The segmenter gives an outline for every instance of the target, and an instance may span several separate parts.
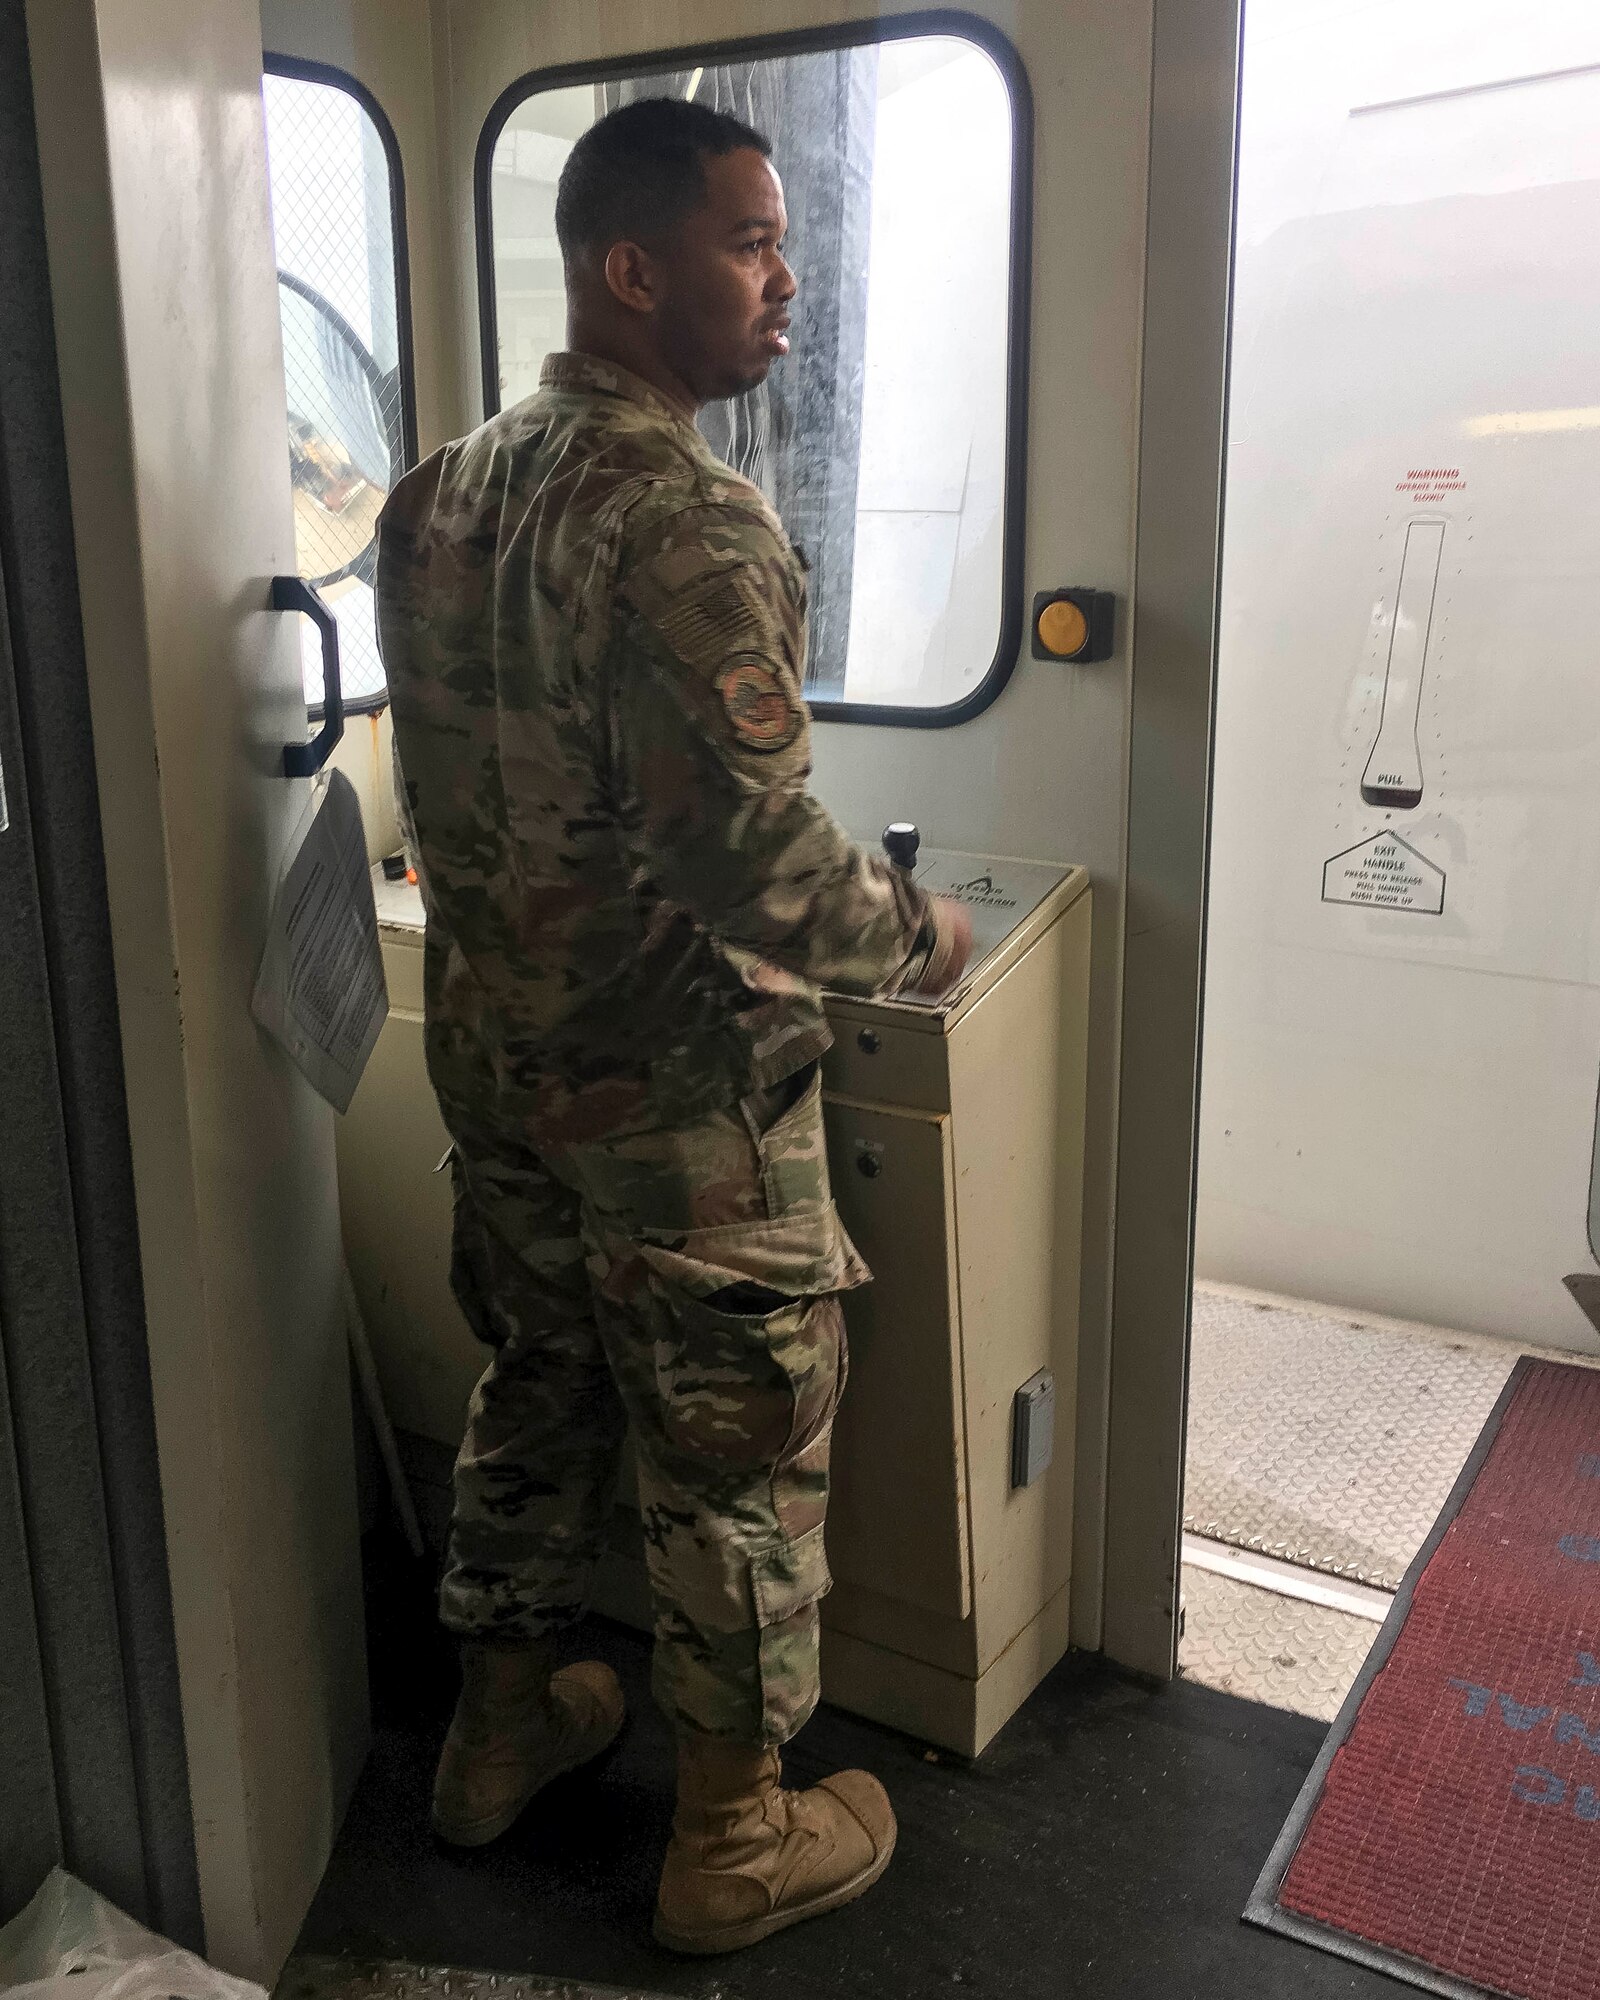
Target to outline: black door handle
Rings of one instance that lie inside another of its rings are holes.
[[[312,740],[287,744],[283,750],[284,774],[290,778],[311,776],[320,771],[344,733],[344,718],[337,624],[318,592],[300,577],[278,575],[271,580],[271,608],[301,613],[311,618],[318,627],[321,638],[324,685],[324,714],[322,727]]]

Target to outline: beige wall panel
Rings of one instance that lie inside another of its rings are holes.
[[[833,1586],[822,1607],[824,1630],[837,1631],[887,1651],[926,1662],[972,1683],[978,1674],[974,1623],[970,1618],[958,1621],[922,1609],[903,1600],[854,1586],[834,1572]],[[825,1698],[835,1699],[834,1693],[824,1684]]]
[[[1067,1647],[1070,1611],[1068,1591],[1061,1590],[975,1683],[965,1672],[948,1672],[928,1659],[909,1657],[862,1639],[831,1623],[825,1610],[822,1643],[822,1679],[825,1698],[888,1726],[970,1757],[978,1756]]]
[[[1065,1588],[1052,1598],[983,1673],[977,1684],[973,1723],[975,1755],[981,1751],[1067,1650],[1071,1626],[1070,1591]]]
[[[455,1449],[462,1438],[468,1398],[489,1357],[467,1327],[449,1287],[452,1180],[448,1171],[435,1171],[449,1143],[426,1075],[420,1013],[401,1006],[394,970],[389,970],[392,1010],[339,1133],[340,1191],[349,1266],[372,1342],[390,1418],[395,1425]],[[386,969],[405,958],[420,966],[421,951],[387,950]]]
[[[231,1969],[270,1979],[290,1945],[325,1860],[364,1749],[366,1718],[347,1367],[339,1303],[339,1245],[331,1115],[253,1025],[248,1004],[276,871],[308,793],[278,776],[279,745],[304,727],[296,634],[266,607],[268,576],[292,562],[254,7],[235,0],[42,0],[29,13],[87,654],[106,845],[155,1400],[203,1902],[210,1953]]]
[[[824,1618],[821,1647],[821,1677],[826,1699],[921,1741],[936,1743],[968,1757],[977,1753],[973,1720],[973,1683],[964,1675],[947,1672],[932,1663],[890,1651],[831,1626]]]
[[[950,1043],[962,1317],[962,1357],[979,1672],[983,1672],[1047,1600],[1066,1586],[1071,1572],[1083,1119],[1091,905],[1081,898],[959,1025]],[[1056,1376],[1054,1462],[1031,1486],[1014,1490],[1010,1482],[1014,1392],[1044,1367]]]
[[[957,1620],[970,1615],[971,1593],[955,1271],[954,1181],[949,1120],[826,1098],[824,1108],[835,1198],[847,1229],[874,1274],[874,1283],[845,1296],[851,1374],[834,1430],[828,1542],[830,1563],[843,1581]],[[871,1179],[858,1170],[863,1159],[877,1168]]]

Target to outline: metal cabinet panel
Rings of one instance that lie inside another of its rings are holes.
[[[949,1109],[948,1062],[945,1039],[931,1019],[927,1027],[900,1026],[886,1018],[888,1010],[880,1004],[864,1003],[854,1006],[831,999],[829,1011],[836,1041],[823,1060],[824,1089],[835,1095],[933,1112]]]
[[[953,1187],[949,1119],[829,1097],[825,1113],[835,1198],[846,1226],[877,1281],[846,1296],[845,1310],[850,1352],[849,1384],[836,1425],[828,1530],[829,1559],[839,1580],[955,1619],[966,1619],[971,1610],[964,1426],[959,1388],[959,1331],[954,1252]]]

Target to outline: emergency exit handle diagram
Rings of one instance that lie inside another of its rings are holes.
[[[1361,796],[1368,805],[1406,809],[1421,803],[1424,787],[1418,732],[1421,696],[1431,634],[1446,523],[1435,520],[1415,520],[1407,528],[1389,646],[1379,730],[1362,777]]]

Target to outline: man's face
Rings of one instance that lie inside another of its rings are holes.
[[[773,361],[787,353],[788,304],[796,292],[795,278],[780,251],[788,222],[781,183],[769,160],[752,148],[703,159],[708,199],[680,223],[654,260],[658,273],[657,334],[663,358],[703,402],[740,394],[764,380]]]

